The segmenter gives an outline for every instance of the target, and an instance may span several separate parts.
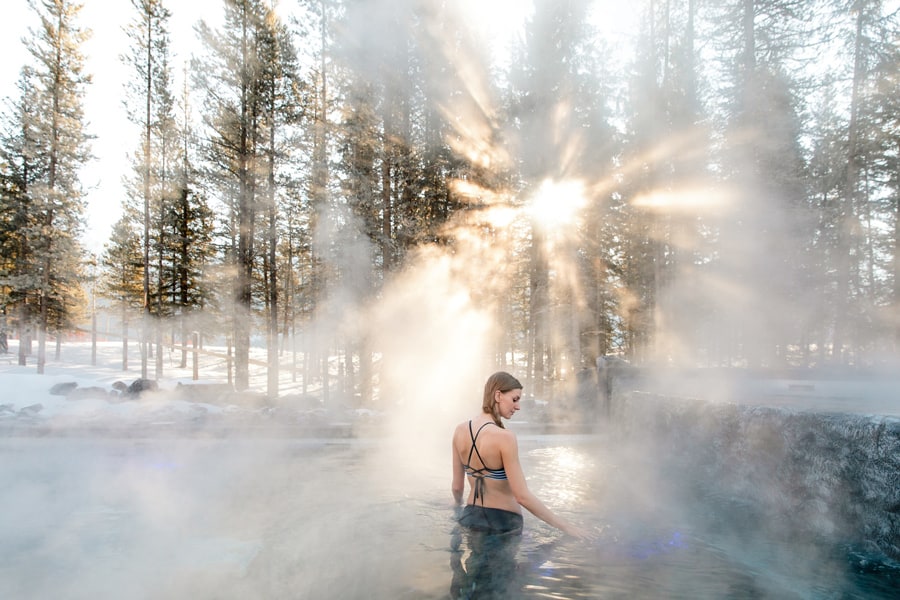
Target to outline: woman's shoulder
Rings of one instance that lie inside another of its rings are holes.
[[[462,436],[469,437],[469,429],[472,423],[472,420],[468,419],[459,423],[454,427],[453,434],[455,438]]]
[[[482,435],[485,435],[495,439],[514,442],[516,439],[516,434],[508,428],[498,426],[494,423],[489,421],[484,428]]]

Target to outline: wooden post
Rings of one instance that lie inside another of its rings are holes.
[[[192,343],[193,347],[192,358],[192,379],[196,382],[199,378],[199,355],[198,351],[199,345],[199,333],[195,331],[192,334]]]

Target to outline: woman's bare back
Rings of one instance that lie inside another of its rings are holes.
[[[521,507],[515,499],[505,473],[502,452],[503,445],[508,442],[508,438],[512,433],[499,427],[490,419],[465,421],[457,426],[454,435],[454,447],[457,459],[465,470],[470,486],[466,504],[475,504],[521,513]],[[476,440],[473,449],[473,436]]]

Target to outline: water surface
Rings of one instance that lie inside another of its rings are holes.
[[[489,597],[490,586],[459,586],[485,555],[455,528],[449,490],[449,456],[429,462],[383,441],[10,438],[0,441],[0,538],[5,559],[0,565],[0,596],[10,598],[450,598],[452,590],[463,597]],[[551,506],[597,533],[591,543],[570,539],[526,514],[525,532],[508,553],[498,586],[509,598],[889,598],[897,583],[893,572],[867,572],[849,549],[761,538],[717,501],[697,502],[696,489],[666,480],[639,456],[613,454],[600,436],[523,436],[519,448],[531,488]],[[495,544],[486,556],[501,557]]]

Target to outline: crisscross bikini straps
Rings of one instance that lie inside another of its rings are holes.
[[[484,427],[495,423],[487,422],[481,425],[477,432],[473,432],[471,419],[469,422],[469,430],[472,444],[465,467],[468,474],[474,478],[474,500],[476,503],[480,497],[482,505],[484,506],[485,478],[499,480],[503,480],[507,479],[505,469],[491,469],[487,467],[477,448],[476,440]],[[471,460],[473,453],[477,456],[482,464],[482,468],[476,469],[471,466]]]

